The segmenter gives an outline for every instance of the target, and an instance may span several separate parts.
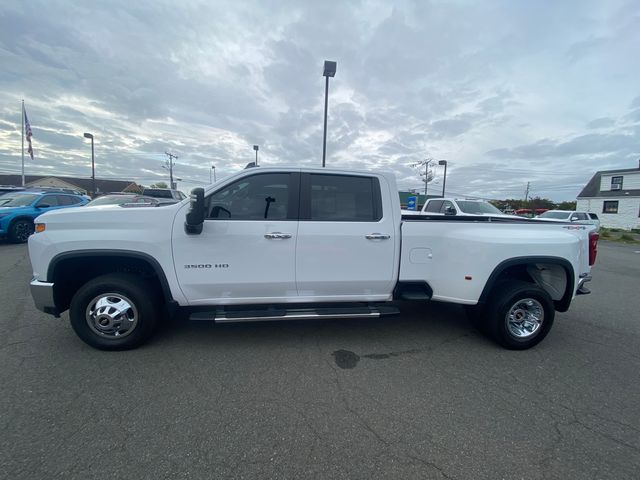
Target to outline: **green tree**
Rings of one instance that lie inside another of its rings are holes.
[[[557,205],[557,209],[562,210],[575,210],[576,208],[577,202],[575,201],[563,201]]]

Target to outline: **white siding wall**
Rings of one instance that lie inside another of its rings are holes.
[[[623,190],[640,189],[640,170],[636,172],[629,172],[617,175],[613,174],[602,175],[601,180],[600,191],[611,191],[611,178],[614,176],[623,176]]]
[[[589,212],[596,213],[601,222],[601,226],[609,228],[621,228],[625,229],[640,228],[640,197],[636,197],[626,198],[619,197],[615,198],[578,199],[576,209]],[[618,201],[618,214],[611,214],[603,213],[603,201]]]

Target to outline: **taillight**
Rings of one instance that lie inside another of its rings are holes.
[[[597,253],[597,243],[599,238],[599,234],[593,231],[589,233],[589,266],[593,266],[595,264]]]

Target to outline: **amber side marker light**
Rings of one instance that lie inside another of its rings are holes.
[[[36,223],[35,226],[35,232],[38,233],[44,232],[46,228],[46,225],[43,223]]]

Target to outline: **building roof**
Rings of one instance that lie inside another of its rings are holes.
[[[632,168],[630,169],[623,169],[600,171],[596,172],[586,185],[578,195],[577,198],[613,197],[625,197],[640,196],[640,189],[627,189],[607,191],[601,191],[600,188],[602,175],[611,175],[629,173],[635,172],[640,173],[640,168]]]
[[[58,179],[66,183],[74,186],[81,190],[89,192],[92,190],[92,178],[68,177],[48,175],[25,175],[25,184],[32,184],[44,179],[53,178]],[[134,181],[122,180],[100,179],[96,178],[96,189],[101,192],[119,192],[124,191],[129,187],[137,185]],[[21,186],[21,175],[8,175],[0,174],[0,184],[5,185],[10,185]]]

